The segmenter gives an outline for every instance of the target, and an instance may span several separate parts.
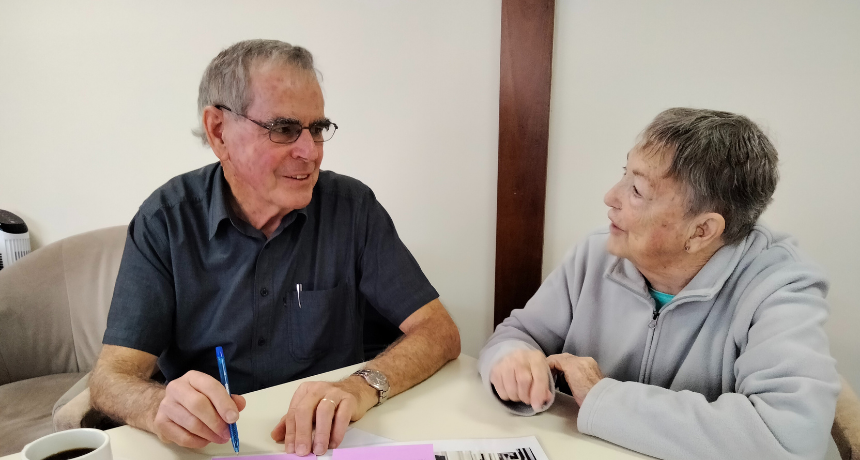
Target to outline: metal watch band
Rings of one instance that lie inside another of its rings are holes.
[[[371,369],[361,369],[351,374],[354,375],[360,376],[365,380],[367,384],[378,391],[378,401],[376,406],[380,405],[388,399],[388,396],[390,387],[388,383],[387,378],[382,372]]]

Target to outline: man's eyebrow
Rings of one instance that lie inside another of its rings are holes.
[[[311,122],[309,125],[311,125],[330,124],[331,120],[326,117],[321,117]]]
[[[293,118],[281,117],[276,117],[266,122],[266,124],[272,125],[287,124],[300,124],[299,120]]]
[[[301,122],[295,118],[281,117],[275,117],[266,123],[270,125],[291,124],[301,124]],[[313,120],[309,125],[327,124],[332,122],[327,118],[323,117]]]

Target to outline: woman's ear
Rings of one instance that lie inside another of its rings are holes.
[[[689,237],[685,245],[685,250],[689,253],[695,253],[711,247],[714,245],[722,246],[722,235],[725,229],[725,219],[718,213],[711,212],[702,214],[695,218]]]

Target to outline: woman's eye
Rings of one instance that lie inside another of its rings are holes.
[[[633,187],[634,194],[637,196],[641,196],[641,195],[635,185]]]

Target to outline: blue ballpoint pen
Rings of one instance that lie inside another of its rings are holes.
[[[219,369],[220,379],[227,391],[228,395],[230,395],[229,385],[224,357],[222,347],[218,346],[216,349],[216,353]],[[230,436],[233,448],[237,454],[239,451],[239,442],[238,431],[235,423],[230,423],[229,428]]]

